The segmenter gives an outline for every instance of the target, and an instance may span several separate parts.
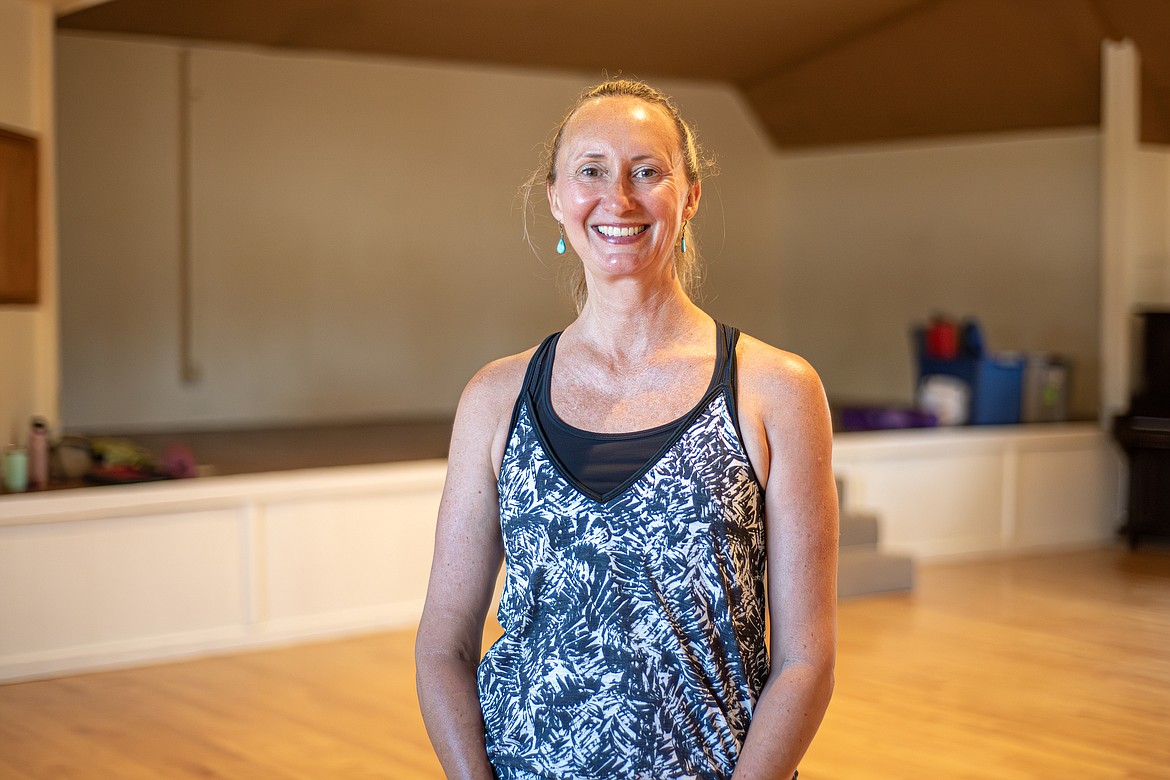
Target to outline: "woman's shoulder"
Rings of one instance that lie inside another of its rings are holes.
[[[508,424],[522,389],[527,368],[536,346],[522,352],[491,361],[476,372],[464,388],[456,414],[449,458],[451,463],[475,462],[481,458],[483,463],[491,463],[497,472],[508,434]]]
[[[741,434],[753,465],[765,486],[776,484],[770,478],[774,468],[789,468],[813,458],[827,457],[831,450],[831,425],[827,401],[820,378],[807,360],[792,352],[777,348],[753,337],[741,335],[736,348],[736,397]]]
[[[472,404],[479,406],[487,404],[494,405],[505,403],[510,406],[518,397],[523,385],[528,366],[537,347],[533,346],[525,351],[493,360],[482,367],[474,374],[465,387],[460,405]]]
[[[773,397],[810,394],[823,395],[823,389],[819,375],[810,363],[798,354],[778,348],[747,334],[741,334],[736,350],[738,382],[742,389],[758,391]]]
[[[740,423],[749,447],[755,446],[753,462],[759,473],[776,468],[798,468],[798,464],[831,462],[832,440],[831,416],[825,391],[820,378],[809,362],[797,354],[774,347],[755,338],[743,337],[737,347],[737,394]]]

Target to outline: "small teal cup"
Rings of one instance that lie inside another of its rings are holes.
[[[28,489],[28,453],[23,447],[13,445],[5,449],[3,461],[3,469],[4,485],[7,491],[15,493],[24,492]]]

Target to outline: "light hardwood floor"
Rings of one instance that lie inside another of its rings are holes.
[[[801,766],[801,780],[922,779],[1170,778],[1170,551],[1112,548],[984,562],[923,566],[914,594],[863,598],[841,603],[837,691],[819,736]],[[411,780],[443,776],[429,748],[415,702],[410,630],[353,639],[0,687],[0,778],[62,778],[389,778]]]

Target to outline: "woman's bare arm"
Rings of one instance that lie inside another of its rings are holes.
[[[766,477],[765,501],[768,559],[768,593],[772,671],[755,708],[755,712],[733,780],[790,779],[821,723],[833,690],[836,637],[836,588],[838,541],[838,504],[832,465],[831,422],[821,381],[804,360],[751,340],[741,350],[741,418],[755,467]]]
[[[434,553],[426,600],[415,645],[416,679],[420,706],[430,740],[448,778],[463,780],[492,780],[494,776],[485,751],[484,726],[476,685],[476,669],[480,656],[484,624],[503,557],[496,480],[512,407],[520,388],[524,367],[518,356],[488,365],[473,378],[462,395],[453,430],[446,479],[438,517]]]

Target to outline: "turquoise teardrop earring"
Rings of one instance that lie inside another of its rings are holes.
[[[681,237],[681,253],[686,254],[686,247],[685,230],[687,225],[687,221],[682,222]]]
[[[558,223],[560,232],[560,237],[556,247],[557,254],[563,255],[566,252],[566,248],[564,230],[562,223]]]

